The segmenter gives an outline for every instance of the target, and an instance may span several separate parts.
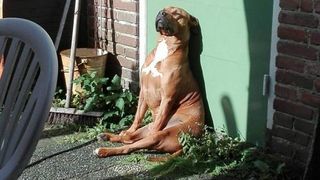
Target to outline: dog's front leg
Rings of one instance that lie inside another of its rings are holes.
[[[131,134],[132,134],[139,128],[142,121],[147,110],[147,106],[144,100],[142,92],[140,90],[138,105],[134,121],[130,128],[121,132],[119,133],[121,134],[106,133],[102,133],[97,136],[97,139],[100,140],[106,141],[109,140],[112,142],[121,142],[126,143],[130,142],[132,137]]]
[[[151,130],[152,131],[156,132],[161,130],[165,128],[166,127],[169,120],[170,116],[172,112],[173,102],[172,98],[171,98],[165,97],[167,98],[163,98],[163,100],[162,100],[159,108],[159,112],[157,116],[156,116],[154,121],[151,127],[150,126]]]
[[[134,120],[130,128],[126,130],[121,132],[120,135],[122,136],[133,133],[134,132],[139,128],[146,112],[148,108],[146,103],[144,99],[143,92],[141,91],[140,90],[139,97],[138,105]]]

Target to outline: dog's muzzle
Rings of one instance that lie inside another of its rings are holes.
[[[166,17],[167,15],[165,11],[161,10],[156,17],[155,25],[156,27],[156,31],[161,33],[162,35],[171,36],[174,34],[174,31],[169,20]]]

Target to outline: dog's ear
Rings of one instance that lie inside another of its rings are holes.
[[[199,25],[199,23],[198,19],[191,15],[190,16],[190,22],[189,20],[190,27],[197,26]]]
[[[190,32],[195,34],[199,33],[199,20],[193,16],[191,14],[190,17],[189,23],[190,27]]]

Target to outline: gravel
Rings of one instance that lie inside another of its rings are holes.
[[[93,150],[102,146],[116,146],[117,144],[93,141],[86,144],[80,143],[71,143],[65,140],[68,135],[64,136],[60,136],[40,139],[34,154],[28,166],[19,178],[19,180],[56,180],[69,179],[73,180],[117,179],[155,179],[148,174],[148,169],[144,162],[131,162],[126,160],[130,155],[116,156],[104,158],[99,158],[93,155]],[[212,179],[207,175],[193,175],[186,177],[180,177],[179,179]],[[163,155],[152,152],[149,152],[153,155]],[[146,156],[151,155],[146,152]],[[161,178],[164,179],[171,179],[173,178]]]

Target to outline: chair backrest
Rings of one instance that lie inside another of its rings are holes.
[[[56,51],[51,39],[47,33],[38,25],[28,20],[17,18],[5,18],[0,20],[0,56],[5,61],[3,72],[0,78],[0,179],[14,179],[18,178],[31,158],[43,129],[44,123],[48,115],[54,93],[56,87],[58,68]]]

